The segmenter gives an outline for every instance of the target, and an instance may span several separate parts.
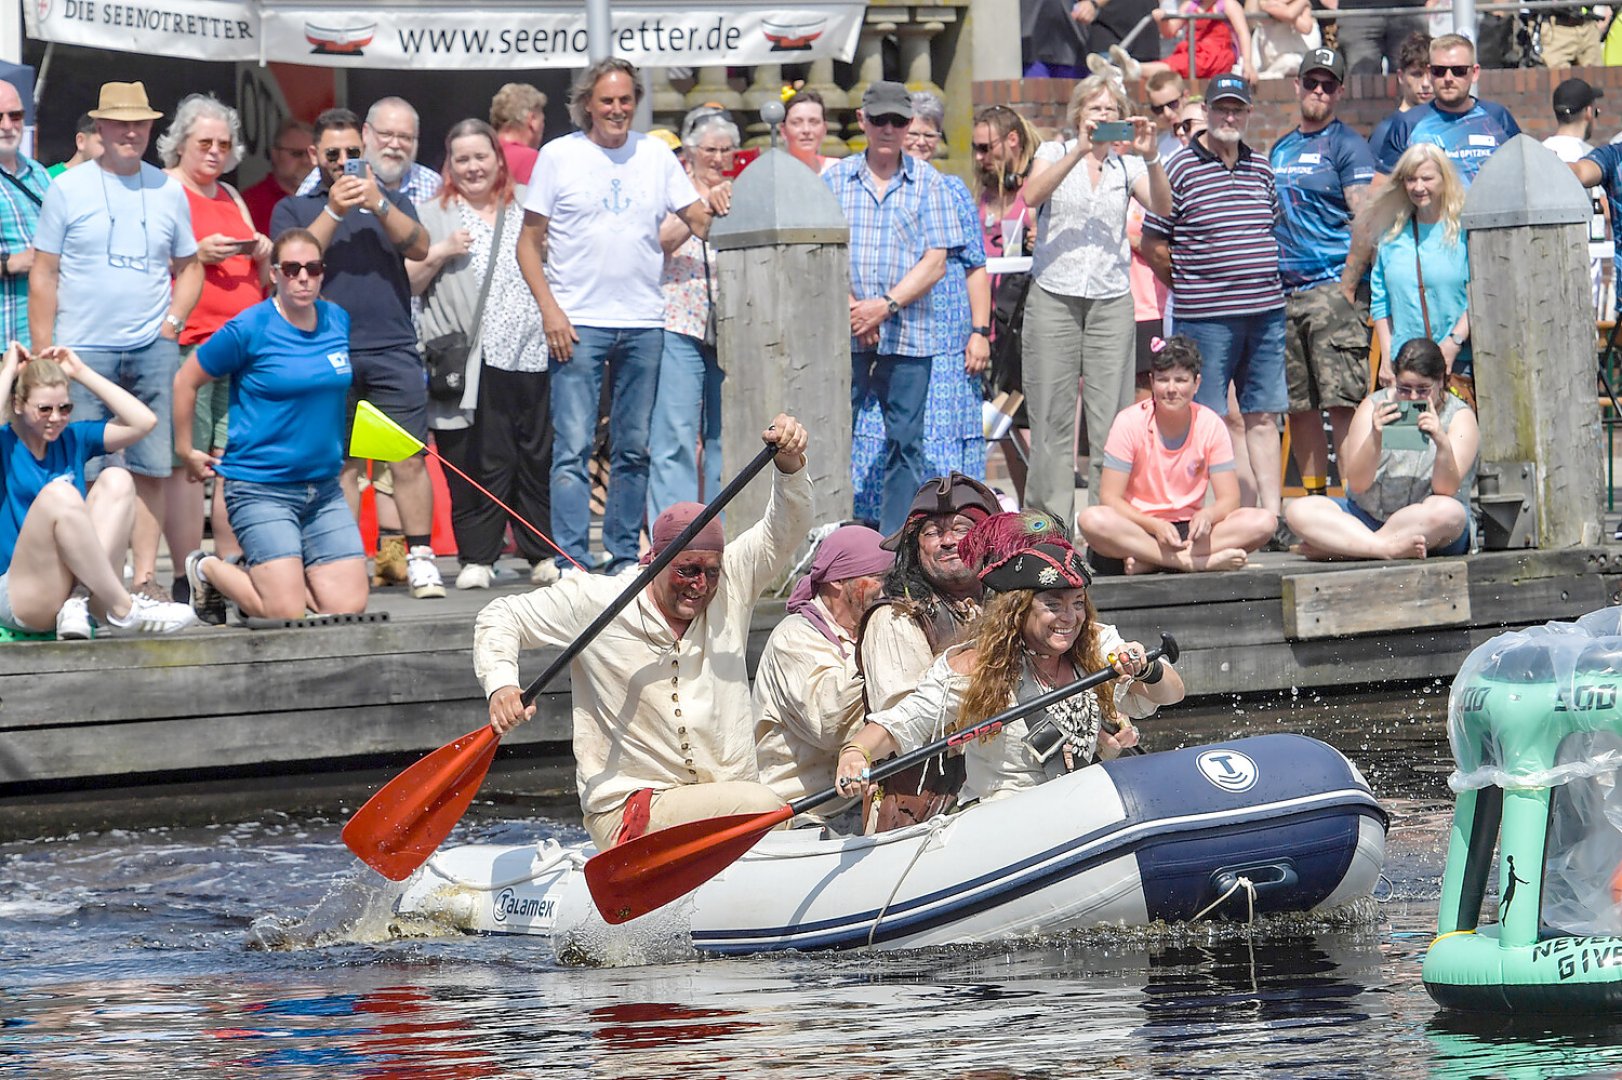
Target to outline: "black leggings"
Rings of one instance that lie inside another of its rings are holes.
[[[550,409],[550,376],[546,373],[517,373],[483,367],[474,422],[467,429],[435,431],[437,449],[446,460],[462,469],[531,523],[550,535],[550,473],[553,437]],[[445,470],[451,501],[452,524],[460,563],[493,565],[500,556],[510,515],[452,471]],[[525,525],[512,520],[512,531],[519,553],[532,564],[557,553]]]

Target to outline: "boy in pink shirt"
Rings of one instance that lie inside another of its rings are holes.
[[[1242,506],[1230,437],[1221,416],[1194,401],[1202,361],[1195,343],[1181,335],[1151,344],[1151,398],[1122,410],[1113,422],[1106,445],[1098,503],[1083,511],[1076,522],[1088,545],[1090,561],[1104,574],[1120,563],[1126,573],[1236,569],[1246,564],[1248,554],[1268,543],[1277,522],[1273,514],[1263,509]]]

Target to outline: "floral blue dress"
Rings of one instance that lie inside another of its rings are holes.
[[[924,452],[927,477],[942,476],[954,470],[977,479],[984,480],[986,452],[983,430],[981,377],[964,372],[965,352],[972,324],[966,280],[968,271],[985,265],[982,228],[974,199],[961,179],[947,175],[946,180],[970,243],[949,257],[944,278],[934,287],[934,302],[941,315],[936,331],[924,425]],[[876,397],[869,395],[857,414],[853,430],[852,469],[855,517],[877,521],[881,516],[885,432],[882,411]]]

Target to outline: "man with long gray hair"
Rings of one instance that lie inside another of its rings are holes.
[[[704,201],[667,145],[630,129],[643,89],[634,66],[613,57],[589,66],[570,88],[570,116],[581,130],[541,147],[525,202],[525,222],[518,245],[518,262],[541,311],[551,364],[554,446],[552,470],[552,535],[566,554],[557,561],[565,575],[589,558],[590,488],[586,468],[596,430],[599,396],[605,369],[612,380],[610,415],[611,464],[603,534],[607,573],[636,566],[649,470],[649,434],[662,345],[665,299],[659,285],[663,262],[658,228],[673,213],[697,237],[706,237],[712,215],[728,209],[729,188],[718,188]]]

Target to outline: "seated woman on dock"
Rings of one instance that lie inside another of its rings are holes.
[[[1442,350],[1429,339],[1415,338],[1402,345],[1394,360],[1394,383],[1367,396],[1352,416],[1340,465],[1348,499],[1309,496],[1292,502],[1285,511],[1289,526],[1301,539],[1298,552],[1309,559],[1403,559],[1466,554],[1470,545],[1468,502],[1477,460],[1479,432],[1474,412],[1457,396],[1447,391],[1447,366]]]
[[[232,318],[184,362],[174,381],[175,452],[195,479],[223,475],[226,510],[246,560],[246,569],[198,549],[184,560],[193,606],[204,622],[223,624],[226,598],[235,603],[245,617],[300,619],[308,606],[321,615],[364,612],[368,593],[364,551],[357,523],[345,501],[338,478],[343,463],[347,397],[351,381],[348,315],[342,308],[318,298],[324,274],[321,246],[307,230],[294,228],[277,236],[271,253],[275,294]],[[199,389],[216,378],[232,376],[226,449],[221,459],[191,444],[192,416]]]
[[[985,557],[979,578],[991,596],[969,642],[948,649],[928,670],[917,691],[892,708],[870,715],[866,725],[840,752],[835,781],[843,790],[857,790],[872,759],[907,752],[1109,665],[1121,678],[979,739],[965,748],[966,776],[958,804],[1003,798],[1099,760],[1110,760],[1139,741],[1129,718],[1143,718],[1185,696],[1182,681],[1171,664],[1162,659],[1147,664],[1144,645],[1125,641],[1113,626],[1099,622],[1088,594],[1091,575],[1079,552],[1053,530],[1047,536],[1028,532],[1022,515],[1000,514],[978,524],[965,541],[972,564]]]
[[[12,342],[0,363],[0,400],[8,404],[7,426],[0,428],[0,471],[5,489],[0,505],[0,625],[21,633],[48,634],[54,625],[60,639],[91,638],[91,615],[105,624],[139,633],[172,633],[196,623],[186,605],[156,601],[126,591],[121,576],[134,517],[134,483],[122,467],[105,467],[87,495],[84,471],[85,460],[129,447],[152,431],[157,419],[145,404],[80,361],[71,348],[53,347],[32,358],[20,344]],[[71,422],[70,381],[76,381],[104,403],[113,418]],[[89,590],[89,599],[72,595],[78,584]]]
[[[1106,444],[1097,504],[1083,511],[1076,522],[1087,543],[1092,564],[1100,573],[1227,570],[1245,567],[1248,555],[1268,542],[1277,524],[1274,514],[1258,507],[1242,507],[1232,444],[1222,417],[1193,400],[1200,380],[1201,356],[1193,340],[1180,335],[1151,343],[1151,398],[1126,407],[1115,417]]]

